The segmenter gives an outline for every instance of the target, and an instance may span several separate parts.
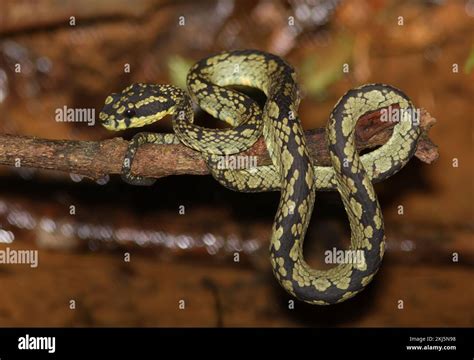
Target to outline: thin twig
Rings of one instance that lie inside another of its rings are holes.
[[[129,142],[120,138],[97,141],[50,140],[31,137],[7,135],[0,135],[0,164],[5,165],[58,170],[81,175],[94,179],[98,179],[108,174],[120,174],[124,155]],[[196,175],[204,175],[209,173],[201,154],[183,145],[160,145],[148,144],[138,150],[132,165],[132,174],[156,178],[171,175],[191,174]],[[381,122],[379,114],[374,113],[359,120],[356,130],[356,142],[359,150],[368,149],[384,144],[390,137],[394,123]],[[423,109],[421,119],[421,126],[424,132],[419,142],[415,156],[422,161],[429,164],[438,159],[438,148],[428,137],[427,133],[436,121]],[[329,165],[330,161],[325,139],[325,129],[316,129],[305,132],[309,149],[315,164],[324,165]],[[252,148],[238,155],[257,156],[257,164],[271,164],[263,139],[259,139]]]

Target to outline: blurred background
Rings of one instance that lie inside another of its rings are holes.
[[[278,202],[278,193],[244,194],[226,190],[209,176],[185,176],[162,178],[151,188],[124,185],[118,176],[92,181],[73,174],[0,166],[0,249],[39,249],[39,266],[0,265],[0,326],[474,326],[473,160],[474,68],[474,1],[316,0],[225,0],[211,1],[111,0],[105,1],[7,0],[0,3],[0,132],[51,139],[96,140],[121,136],[129,140],[135,132],[109,133],[96,124],[56,122],[55,110],[64,106],[95,109],[98,115],[106,96],[134,82],[169,83],[184,87],[187,70],[193,62],[218,51],[253,47],[281,55],[297,69],[304,96],[299,112],[305,129],[323,127],[336,100],[352,87],[371,82],[386,82],[405,91],[418,107],[426,108],[438,121],[428,135],[439,148],[440,158],[429,166],[414,158],[400,173],[375,186],[384,214],[388,244],[383,266],[368,288],[350,301],[330,307],[315,307],[296,301],[294,310],[287,308],[290,297],[279,286],[271,273],[268,250],[271,226]],[[348,247],[349,228],[338,193],[318,193],[312,222],[306,238],[305,255],[310,264],[322,267],[324,249]],[[169,119],[151,127],[153,131],[171,131]],[[345,63],[349,66],[348,74],[340,71]],[[240,262],[234,262],[234,253],[240,253]],[[131,262],[123,261],[128,252]]]

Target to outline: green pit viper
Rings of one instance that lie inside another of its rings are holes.
[[[131,164],[137,148],[147,143],[166,144],[183,144],[202,153],[214,178],[230,189],[245,192],[281,191],[280,201],[273,225],[270,246],[271,265],[275,276],[286,291],[299,299],[312,304],[327,305],[342,302],[360,292],[372,279],[378,270],[384,253],[385,241],[382,213],[372,183],[385,179],[399,171],[414,154],[421,131],[414,107],[409,98],[400,90],[384,84],[370,84],[348,91],[336,104],[327,123],[326,134],[332,166],[314,166],[309,155],[303,130],[297,111],[301,99],[294,69],[278,56],[255,50],[243,50],[223,53],[200,60],[190,70],[187,77],[188,93],[172,85],[134,84],[107,97],[99,118],[102,125],[109,130],[120,130],[147,125],[171,114],[174,134],[138,133],[131,141],[124,159],[122,177],[130,184],[149,185],[156,180],[132,175]],[[350,223],[351,233],[351,250],[362,250],[362,261],[340,264],[328,270],[317,270],[310,267],[303,258],[303,243],[313,209],[316,190],[339,190]],[[359,156],[355,146],[355,125],[363,115],[397,105],[403,115],[393,128],[392,136],[385,144],[369,153]],[[272,161],[272,165],[241,169],[223,169],[217,165],[221,156],[239,153],[251,147],[262,134]],[[209,114],[231,125],[229,129],[210,129],[193,124],[193,101]],[[230,87],[239,85],[257,88],[267,96],[263,111],[253,99]]]

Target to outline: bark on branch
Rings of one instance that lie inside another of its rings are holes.
[[[94,179],[98,179],[108,174],[120,174],[124,155],[129,142],[120,138],[98,141],[49,140],[30,137],[7,135],[0,135],[0,164],[5,165],[57,170],[81,175]],[[156,178],[171,175],[191,174],[196,175],[204,175],[209,173],[204,161],[199,153],[183,145],[156,145],[150,144],[142,147],[137,153],[132,168],[132,174]],[[380,121],[380,113],[374,113],[359,119],[356,130],[356,140],[359,151],[376,147],[385,143],[390,137],[394,124]],[[422,161],[429,164],[438,159],[438,150],[436,145],[428,138],[427,133],[436,120],[430,116],[428,112],[422,109],[421,122],[423,134],[419,142],[415,156]],[[325,139],[325,129],[316,129],[305,132],[310,152],[315,163],[321,165],[329,165],[330,161]],[[260,139],[251,149],[238,155],[257,156],[258,164],[271,164],[263,139]]]

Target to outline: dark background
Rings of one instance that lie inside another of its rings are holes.
[[[299,112],[305,128],[323,127],[334,104],[350,88],[369,82],[384,82],[400,88],[438,120],[429,135],[439,147],[440,158],[431,166],[414,159],[398,174],[375,187],[384,213],[388,244],[382,269],[365,291],[343,304],[323,308],[296,302],[294,311],[287,308],[290,298],[272,277],[267,249],[271,226],[278,202],[278,194],[238,194],[225,189],[208,176],[184,176],[161,179],[151,188],[133,187],[122,183],[118,177],[106,178],[98,183],[69,174],[3,166],[0,170],[0,238],[15,238],[0,248],[39,249],[39,268],[33,269],[25,265],[0,265],[0,326],[474,326],[472,136],[474,80],[474,1],[403,1],[373,0],[321,1],[131,1],[12,1],[0,3],[0,132],[52,139],[96,140],[117,136],[132,137],[134,130],[116,134],[81,123],[56,123],[55,110],[64,106],[95,109],[97,115],[107,95],[134,82],[172,83],[183,87],[188,67],[196,60],[225,49],[256,48],[281,55],[297,69],[304,96]],[[305,254],[311,264],[322,267],[323,250],[348,246],[348,223],[338,193],[318,193],[313,219],[306,239]],[[158,131],[170,131],[169,118],[151,128]],[[232,260],[235,251],[241,252],[239,264]],[[131,262],[123,262],[125,252],[131,253]],[[341,70],[344,63],[351,65],[346,75]],[[76,215],[69,215],[69,206],[76,206]],[[452,262],[453,252],[459,253],[459,262]],[[70,16],[75,16],[76,26],[69,26]],[[69,301],[76,300],[76,309],[70,310]],[[21,64],[22,73],[14,73],[16,64]],[[124,73],[124,64],[130,64],[131,73]],[[452,73],[453,64],[459,64],[459,73]],[[404,215],[397,214],[398,205],[403,205]],[[183,298],[185,310],[177,308]],[[294,25],[289,25],[289,16],[294,17]],[[186,214],[178,214],[183,204]]]

